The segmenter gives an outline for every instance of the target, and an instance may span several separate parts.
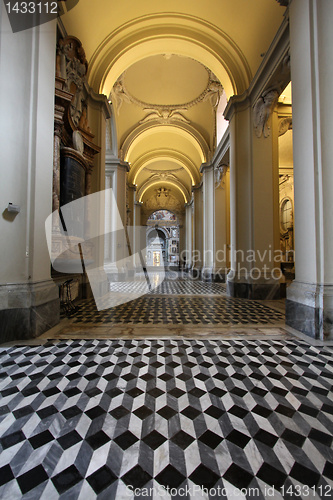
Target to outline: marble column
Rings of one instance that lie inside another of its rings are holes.
[[[191,272],[193,275],[193,277],[200,277],[203,263],[203,203],[202,188],[202,184],[193,187],[194,210],[193,231],[193,238],[194,246],[192,256],[192,268]]]
[[[128,193],[127,210],[127,218],[126,216],[127,222],[126,228],[128,236],[130,248],[129,249],[130,253],[133,257],[132,262],[131,269],[129,269],[129,275],[133,275],[135,271],[135,235],[136,237],[135,230],[135,226],[134,222],[135,212],[136,185],[128,184],[127,189]]]
[[[290,18],[293,126],[295,210],[295,263],[296,279],[287,290],[286,317],[287,324],[312,337],[323,339],[333,339],[333,203],[332,199],[333,185],[333,171],[332,167],[333,149],[333,106],[332,93],[333,71],[333,32],[332,28],[333,4],[331,0],[293,0],[290,6]]]
[[[50,276],[51,264],[45,236],[45,221],[52,212],[53,186],[54,114],[55,55],[56,39],[56,21],[40,26],[13,34],[7,15],[3,12],[0,21],[1,64],[0,69],[0,98],[2,129],[1,140],[1,149],[2,161],[0,167],[1,180],[0,193],[4,208],[10,202],[21,206],[20,213],[14,215],[4,210],[0,222],[0,252],[2,264],[0,268],[0,322],[1,326],[0,343],[12,340],[36,337],[59,322],[59,299],[58,288],[54,283]],[[15,111],[13,111],[13,97],[15,101]]]
[[[186,261],[185,268],[186,271],[190,270],[192,266],[192,262],[193,240],[193,198],[189,203],[185,204],[185,227],[186,225],[185,232],[185,249],[183,257],[185,257]]]
[[[227,287],[229,295],[242,298],[261,299],[275,299],[280,297],[280,282],[282,278],[280,263],[275,260],[279,258],[278,166],[278,137],[277,114],[273,112],[265,124],[265,132],[260,135],[254,126],[254,120],[252,103],[247,96],[231,98],[225,112],[225,117],[229,120],[230,138],[230,234],[231,241],[230,262],[230,269],[227,279]]]
[[[207,164],[202,164],[200,171],[203,176],[203,264],[202,275],[203,279],[210,280],[212,279],[214,264],[214,256],[215,210],[214,211],[215,195],[214,165],[209,163]]]

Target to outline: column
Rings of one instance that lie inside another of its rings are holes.
[[[111,281],[124,279],[126,277],[128,270],[122,261],[129,255],[129,249],[125,231],[114,231],[116,224],[114,218],[114,214],[110,213],[110,204],[106,200],[106,219],[105,258],[105,269]],[[117,204],[118,209],[124,228],[126,227],[127,219],[127,197],[126,193],[127,187],[127,173],[129,169],[128,163],[116,158],[112,155],[107,154],[105,166],[105,189],[112,188]]]
[[[135,219],[135,205],[136,189],[136,185],[128,184],[127,188],[128,192],[127,213],[127,226],[126,228],[129,240],[130,250],[131,255],[133,256],[131,269],[128,269],[129,275],[133,276],[135,272],[135,230],[134,217]]]
[[[202,164],[200,171],[203,175],[203,262],[202,277],[207,280],[211,280],[212,278],[214,263],[214,239],[215,219],[214,202],[215,192],[214,169],[214,164]]]
[[[333,210],[332,196],[333,188],[333,171],[332,167],[333,149],[333,108],[332,93],[333,71],[333,32],[331,22],[333,15],[333,4],[331,0],[293,0],[290,7],[291,51],[293,125],[295,212],[295,263],[296,279],[287,290],[286,317],[287,324],[314,338],[333,339],[333,226],[332,222]]]
[[[185,204],[185,224],[186,228],[185,229],[185,249],[183,257],[186,259],[185,266],[185,271],[191,270],[192,264],[193,240],[193,198],[189,203]]]
[[[146,244],[146,227],[143,228],[141,225],[141,209],[143,204],[142,202],[134,201],[134,227],[133,250],[133,255],[135,256],[134,265],[135,271],[141,272],[142,267],[141,265],[141,261],[139,256],[139,252],[145,248]]]
[[[192,256],[192,267],[191,272],[194,278],[200,277],[202,268],[203,260],[203,205],[202,188],[202,184],[200,185],[193,187],[194,207],[193,234],[193,238],[194,246]]]
[[[4,207],[11,202],[20,206],[21,210],[16,214],[5,211],[0,220],[0,253],[3,264],[0,270],[0,308],[1,342],[36,337],[59,322],[59,300],[58,289],[52,280],[50,274],[51,266],[45,235],[45,221],[52,212],[53,177],[54,120],[55,47],[56,43],[56,21],[47,23],[38,27],[13,34],[9,22],[8,17],[2,7],[0,38],[0,98],[2,129],[1,140],[1,178],[0,193]]]
[[[218,166],[215,170],[215,175],[214,222],[215,226],[214,230],[215,234],[214,242],[215,246],[214,257],[214,281],[225,282],[230,263],[229,260],[230,233],[230,181],[229,166],[224,164]]]
[[[247,96],[231,98],[225,112],[226,117],[230,123],[230,234],[231,241],[230,264],[231,268],[227,278],[227,289],[229,295],[242,298],[259,299],[273,299],[280,298],[280,283],[282,276],[278,260],[279,242],[278,183],[278,141],[277,116],[271,109],[277,100],[278,95],[274,92],[273,97],[267,94],[260,98],[264,107],[264,113],[259,116],[265,116],[265,120],[258,124],[256,120],[255,108]],[[265,103],[265,97],[271,97],[273,102]]]

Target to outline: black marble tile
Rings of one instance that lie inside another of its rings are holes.
[[[88,482],[94,491],[97,495],[101,493],[117,480],[117,476],[105,465],[104,465],[86,478]]]
[[[72,465],[67,468],[53,477],[52,476],[52,481],[59,494],[63,494],[64,493],[71,488],[81,481],[83,478],[75,466],[76,465]]]
[[[19,476],[18,475],[17,481],[22,492],[24,494],[32,490],[45,481],[47,481],[49,478],[42,465],[38,465],[38,466],[34,468]]]
[[[155,478],[156,481],[160,484],[165,487],[169,487],[170,489],[174,488],[178,488],[184,481],[186,478],[186,476],[182,475],[179,471],[169,464],[166,468],[161,471]]]

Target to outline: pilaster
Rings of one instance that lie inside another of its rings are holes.
[[[203,255],[203,262],[202,277],[207,280],[211,280],[214,266],[214,245],[215,213],[214,209],[215,195],[214,166],[212,163],[201,164],[200,171],[203,176]]]
[[[201,273],[203,264],[203,193],[202,191],[203,187],[201,182],[200,184],[192,188],[193,193],[194,213],[193,236],[194,247],[192,254],[192,265],[191,272],[194,278],[201,277]]]
[[[230,220],[231,242],[230,269],[227,280],[227,289],[229,294],[236,297],[256,299],[272,299],[280,297],[280,283],[282,276],[277,258],[279,229],[278,216],[278,138],[277,115],[273,112],[278,96],[277,90],[263,92],[261,97],[253,103],[248,95],[239,96],[230,100],[224,115],[230,122]],[[262,107],[258,121],[258,106]]]

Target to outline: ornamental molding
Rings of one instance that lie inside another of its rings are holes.
[[[171,119],[184,121],[189,123],[187,119],[182,115],[181,111],[186,111],[192,107],[202,102],[209,101],[214,111],[217,107],[221,96],[223,92],[223,87],[218,79],[210,69],[204,66],[208,74],[208,82],[206,87],[202,93],[196,98],[183,104],[171,104],[163,105],[145,102],[138,99],[132,95],[130,93],[126,87],[125,82],[126,71],[123,72],[114,84],[112,91],[113,102],[115,103],[118,115],[123,103],[134,104],[141,108],[149,113],[140,123],[154,119],[171,120]]]
[[[147,167],[145,167],[142,169],[148,171],[154,175],[157,175],[161,177],[170,176],[170,175],[174,177],[174,173],[177,172],[184,170],[184,168],[182,167],[171,169],[160,171],[162,170],[151,169]]]
[[[192,122],[186,118],[181,112],[180,114],[180,109],[164,109],[144,108],[144,111],[150,111],[143,119],[139,121],[139,125],[156,119],[159,123],[164,124],[172,123],[174,121],[181,121],[189,124]],[[185,107],[183,111],[186,111]]]
[[[152,174],[148,179],[149,183],[151,181],[159,180],[163,182],[164,181],[170,180],[171,181],[178,181],[178,177],[170,172],[164,171],[165,172],[156,173]]]

